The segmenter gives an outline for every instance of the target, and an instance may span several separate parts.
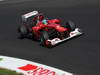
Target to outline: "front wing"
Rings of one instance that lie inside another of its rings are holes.
[[[76,28],[74,31],[70,32],[70,36],[61,40],[60,38],[55,38],[51,40],[50,39],[46,40],[49,41],[51,44],[53,46],[57,44],[67,40],[79,35],[83,34],[84,33],[80,30],[82,29]]]

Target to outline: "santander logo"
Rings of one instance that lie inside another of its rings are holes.
[[[48,69],[43,69],[45,68],[41,67],[35,65],[27,64],[27,65],[17,68],[24,71],[26,71],[28,74],[33,75],[56,75],[56,72],[52,71]]]

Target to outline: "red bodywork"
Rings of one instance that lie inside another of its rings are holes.
[[[34,35],[38,37],[41,33],[39,32],[44,29],[46,31],[48,31],[48,27],[49,29],[52,28],[50,29],[55,29],[59,32],[63,32],[68,30],[68,29],[61,26],[60,24],[60,20],[56,19],[51,19],[53,20],[49,20],[48,19],[47,24],[43,24],[42,21],[40,21],[35,25],[37,26],[32,27],[33,33],[36,34]]]
[[[31,28],[35,31],[40,31],[42,29],[47,28],[51,28],[55,29],[60,32],[63,32],[67,30],[67,28],[65,28],[60,25],[60,21],[57,20],[59,19],[51,19],[53,20],[48,20],[48,24],[43,24],[42,21],[39,21],[35,27],[33,27]]]

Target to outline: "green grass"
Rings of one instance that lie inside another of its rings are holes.
[[[23,75],[25,74],[18,73],[15,71],[10,70],[6,69],[0,68],[0,75]]]
[[[4,58],[0,58],[0,61],[4,60],[2,59]]]

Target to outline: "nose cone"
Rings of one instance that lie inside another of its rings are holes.
[[[67,30],[66,28],[62,27],[59,25],[55,27],[57,28],[56,29],[60,32],[63,32]]]

